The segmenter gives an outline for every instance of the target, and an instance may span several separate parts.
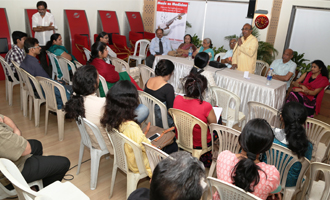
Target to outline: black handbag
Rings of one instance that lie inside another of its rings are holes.
[[[218,61],[210,61],[209,64],[209,66],[216,68],[226,68],[227,66],[225,64],[217,62]]]

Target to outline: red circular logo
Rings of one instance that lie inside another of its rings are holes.
[[[256,17],[255,22],[255,26],[259,29],[264,29],[268,26],[269,22],[269,20],[267,16],[265,15],[258,15],[260,16]]]

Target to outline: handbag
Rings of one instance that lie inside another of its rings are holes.
[[[151,126],[151,125],[150,121],[146,127],[145,127],[143,131],[146,137],[148,138],[157,133],[158,133],[161,135],[151,142],[152,145],[159,149],[162,149],[168,145],[172,144],[174,141],[175,133],[173,132],[174,128],[175,127],[172,127],[168,129],[164,129],[160,127],[156,126]]]
[[[225,64],[217,62],[218,61],[210,61],[209,64],[209,66],[216,68],[226,68],[227,66]]]

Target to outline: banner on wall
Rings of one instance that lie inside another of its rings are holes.
[[[162,28],[164,31],[164,36],[170,40],[172,45],[172,48],[175,49],[182,43],[184,42],[183,38],[185,34],[186,23],[188,7],[188,3],[186,2],[163,1],[158,1],[157,3],[156,26],[156,28]]]

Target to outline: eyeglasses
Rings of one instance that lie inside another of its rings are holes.
[[[244,31],[245,30],[246,31],[251,30],[253,29],[244,28],[246,29],[242,28],[241,30]]]
[[[29,49],[36,48],[40,48],[39,44],[38,46],[36,46],[28,48]]]

